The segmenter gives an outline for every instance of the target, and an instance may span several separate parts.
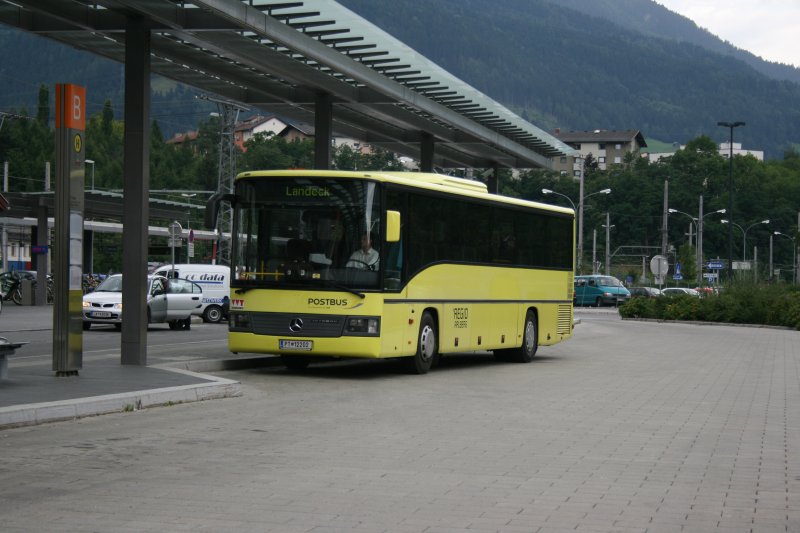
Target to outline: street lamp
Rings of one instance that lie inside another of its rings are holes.
[[[95,161],[90,159],[85,159],[84,163],[92,165],[91,182],[91,191],[94,191],[95,166]]]
[[[743,261],[746,261],[746,236],[747,232],[753,227],[760,224],[769,224],[771,220],[767,219],[753,223],[744,228],[738,224],[734,222],[730,221],[726,219],[721,219],[720,222],[724,224],[731,224],[739,229],[743,234]]]
[[[728,186],[729,190],[728,207],[728,211],[732,219],[733,209],[733,131],[735,127],[745,126],[745,122],[740,121],[734,122],[727,122],[721,121],[716,124],[722,127],[729,128],[730,132],[729,141],[729,175]],[[730,225],[728,235],[728,280],[732,278],[733,225]]]
[[[540,191],[545,195],[553,194],[559,196],[560,196],[566,199],[570,204],[574,211],[578,212],[577,211],[573,202],[568,196],[549,189],[544,188]]]
[[[577,272],[580,273],[582,263],[583,241],[583,217],[584,203],[585,199],[598,194],[611,194],[611,189],[609,188],[603,189],[587,195],[583,195],[583,190],[581,186],[581,197],[579,203],[578,210],[578,241],[577,246],[578,250],[577,265]],[[542,189],[542,193],[546,195],[553,194],[566,198],[575,211],[575,204],[569,197],[561,193],[556,192],[549,189]]]
[[[697,248],[696,263],[698,282],[702,282],[703,244],[703,220],[707,217],[714,214],[723,214],[727,212],[725,208],[704,214],[702,214],[702,202],[701,204],[699,217],[695,217],[685,212],[670,208],[668,209],[668,213],[679,213],[689,217],[692,221],[696,223],[697,229]]]
[[[181,197],[185,198],[188,204],[191,205],[190,199],[195,197],[198,193],[181,193]],[[187,209],[187,228],[190,228],[190,223],[191,209]]]
[[[181,196],[187,200],[187,203],[191,205],[191,203],[189,200],[197,195],[197,193],[181,193]],[[187,211],[187,229],[191,230],[191,207]],[[187,244],[187,263],[191,263],[190,252],[190,248],[194,245]]]
[[[797,270],[797,249],[796,238],[783,233],[778,231],[774,231],[773,234],[782,236],[792,241],[793,245],[793,256],[792,260],[793,268],[793,273],[792,277],[793,283],[797,283],[798,279]]]

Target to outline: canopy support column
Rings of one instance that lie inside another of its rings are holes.
[[[124,320],[122,325],[121,346],[121,364],[147,366],[147,266],[149,210],[150,104],[150,71],[151,37],[148,20],[140,16],[134,16],[127,19],[125,34],[124,170],[123,232],[123,272],[124,276],[123,297]]]

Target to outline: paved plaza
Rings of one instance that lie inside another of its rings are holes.
[[[611,532],[800,531],[800,332],[777,329],[622,321],[611,311],[579,310],[575,338],[556,346],[540,348],[539,357],[529,365],[495,363],[490,354],[450,357],[427,376],[406,376],[392,362],[346,362],[318,365],[299,375],[277,367],[215,373],[241,384],[242,396],[0,430],[0,505],[4,532],[57,531],[360,532]]]

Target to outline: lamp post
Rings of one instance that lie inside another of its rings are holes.
[[[192,204],[189,200],[197,195],[197,193],[181,193],[181,196],[186,199],[187,203]],[[193,253],[190,249],[194,245],[187,241],[187,264],[191,262],[190,252]],[[187,229],[191,230],[191,207],[187,211]]]
[[[605,253],[605,274],[610,276],[610,229],[615,226],[610,224],[610,213],[606,211],[606,222],[603,226],[606,232]]]
[[[797,270],[797,251],[796,238],[775,230],[772,234],[782,236],[790,240],[793,244],[793,251],[792,266],[793,264],[792,281],[793,283],[797,283],[798,279]]]
[[[95,166],[95,161],[90,159],[85,159],[84,163],[86,164],[90,164],[92,166],[91,181],[91,191],[94,191]]]
[[[703,232],[703,220],[707,217],[714,214],[723,214],[727,212],[725,208],[704,214],[702,213],[702,196],[701,199],[699,216],[695,217],[685,212],[670,208],[668,209],[668,213],[679,213],[689,217],[692,221],[696,223],[697,229],[697,248],[696,263],[698,282],[702,282],[703,245],[703,240],[702,236]]]
[[[582,177],[581,179],[580,200],[578,206],[578,224],[577,247],[578,251],[577,264],[577,273],[580,274],[582,262],[583,242],[583,217],[584,203],[585,199],[598,194],[611,194],[611,189],[609,188],[603,189],[587,195],[583,196]],[[575,204],[568,196],[549,189],[542,189],[542,193],[546,195],[553,194],[566,198],[575,211]]]
[[[753,223],[744,228],[740,225],[734,222],[730,221],[726,219],[721,219],[720,222],[724,224],[731,224],[739,229],[743,234],[743,261],[746,261],[746,235],[749,230],[753,227],[760,224],[769,224],[771,220],[767,219]]]
[[[719,121],[716,125],[723,127],[729,128],[730,133],[729,140],[729,175],[728,186],[729,190],[728,205],[728,212],[732,219],[733,211],[733,131],[736,127],[745,126],[745,122],[740,121],[732,122]],[[732,279],[733,237],[733,226],[730,224],[728,235],[728,279]]]

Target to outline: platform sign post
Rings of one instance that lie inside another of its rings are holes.
[[[77,375],[82,366],[83,341],[82,328],[82,286],[81,282],[83,254],[84,192],[85,168],[85,126],[86,88],[71,84],[56,84],[56,131],[55,135],[56,159],[56,175],[54,229],[55,235],[54,258],[53,368],[57,376]]]

